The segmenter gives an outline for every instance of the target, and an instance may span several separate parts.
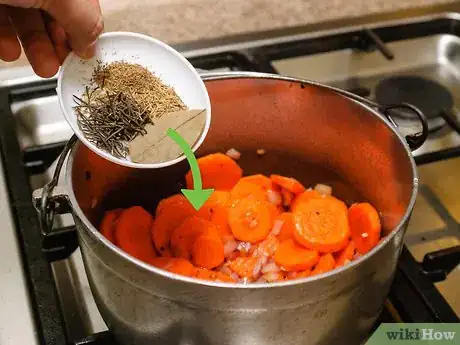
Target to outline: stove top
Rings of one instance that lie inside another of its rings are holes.
[[[443,12],[421,17],[399,15],[397,19],[345,25],[325,30],[306,30],[286,35],[264,34],[265,38],[243,37],[238,41],[200,43],[194,47],[186,45],[177,46],[196,68],[212,71],[251,71],[275,73],[318,81],[345,89],[373,100],[383,101],[377,91],[388,78],[412,78],[436,85],[447,94],[448,105],[429,118],[430,132],[428,141],[414,153],[420,176],[421,188],[408,230],[395,279],[379,322],[459,322],[460,300],[458,296],[460,249],[460,185],[455,174],[460,170],[460,65],[460,15]],[[0,71],[0,156],[0,216],[3,231],[0,251],[5,259],[0,262],[0,344],[115,344],[97,309],[86,278],[73,222],[70,216],[56,218],[54,232],[46,236],[42,235],[31,199],[32,190],[41,187],[50,180],[59,154],[72,133],[60,111],[55,92],[56,80],[42,80],[32,75],[29,68]],[[418,123],[407,116],[394,116],[403,135],[418,131]],[[449,9],[460,11],[460,5]],[[429,103],[426,109],[437,108]],[[385,94],[383,98],[396,96]]]

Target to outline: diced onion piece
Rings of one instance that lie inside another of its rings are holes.
[[[261,270],[263,274],[266,274],[272,272],[280,272],[280,269],[278,265],[274,262],[269,262]]]
[[[225,242],[224,247],[224,253],[225,257],[227,257],[231,255],[237,248],[238,244],[234,239],[229,239]]]
[[[257,149],[256,153],[258,154],[256,155],[262,156],[266,154],[266,151],[263,149]]]
[[[248,253],[250,251],[251,247],[251,243],[247,242],[240,242],[237,244],[237,248],[236,248],[238,251]]]
[[[258,283],[267,283],[267,281],[262,277],[261,277],[255,282]]]
[[[283,200],[282,201],[282,197],[280,193],[271,189],[268,189],[267,192],[267,197],[269,202],[277,206],[281,204]]]
[[[363,233],[361,234],[362,238],[366,238],[370,235],[367,233]]]
[[[239,160],[241,156],[241,153],[235,149],[233,148],[229,149],[226,153],[226,155],[235,160]]]
[[[266,281],[271,282],[273,282],[281,280],[281,274],[278,272],[269,272],[271,273],[264,274],[263,277]]]
[[[282,227],[284,223],[284,221],[280,220],[275,220],[273,227],[271,231],[271,232],[274,236],[278,236],[280,234]]]
[[[332,187],[328,185],[322,184],[317,184],[314,189],[319,193],[324,196],[330,196],[332,193]]]

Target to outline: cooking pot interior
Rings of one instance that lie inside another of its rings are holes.
[[[266,78],[241,77],[206,81],[206,85],[212,102],[212,118],[210,131],[203,144],[197,152],[197,156],[215,152],[225,152],[232,147],[242,153],[239,163],[246,174],[261,173],[268,174],[275,173],[294,177],[308,186],[323,182],[332,186],[334,195],[344,200],[349,204],[356,201],[368,200],[381,212],[385,234],[391,231],[401,220],[410,202],[413,191],[414,172],[408,152],[397,135],[376,115],[364,107],[327,89],[299,81]],[[120,166],[101,158],[80,143],[74,150],[70,163],[72,188],[79,207],[92,224],[97,227],[105,210],[114,208],[141,205],[153,214],[157,203],[162,198],[180,191],[184,186],[184,175],[189,168],[186,161],[171,167],[153,170],[132,169]],[[266,155],[257,156],[256,149],[265,149]]]

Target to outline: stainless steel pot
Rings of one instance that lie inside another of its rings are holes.
[[[243,73],[226,73],[204,77],[212,101],[213,117],[210,131],[198,154],[221,151],[234,147],[243,153],[240,162],[246,173],[276,172],[294,176],[306,184],[321,182],[332,185],[335,195],[350,202],[354,200],[370,200],[381,212],[386,238],[373,250],[348,266],[319,276],[283,283],[244,285],[200,281],[166,272],[143,263],[123,252],[104,238],[96,229],[104,210],[114,207],[125,207],[138,204],[153,212],[156,202],[161,198],[179,190],[187,166],[185,162],[168,168],[156,170],[136,170],[116,165],[97,156],[73,138],[62,155],[53,181],[42,190],[35,191],[35,199],[44,231],[49,231],[54,213],[72,212],[77,228],[86,270],[94,296],[102,316],[121,344],[273,345],[306,344],[357,344],[367,336],[381,309],[393,278],[403,241],[403,237],[416,197],[418,181],[415,165],[410,150],[419,147],[427,137],[427,127],[423,115],[410,105],[397,106],[412,110],[421,119],[423,131],[403,139],[388,116],[388,109],[344,91],[307,81],[265,74]],[[67,163],[65,193],[54,188],[68,150],[72,150]],[[261,158],[255,154],[260,147],[268,153]]]

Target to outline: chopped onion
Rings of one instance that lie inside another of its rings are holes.
[[[280,280],[281,278],[281,274],[278,272],[271,272],[263,275],[263,277],[266,281],[270,282],[274,282]]]
[[[237,243],[234,239],[230,239],[226,241],[224,245],[224,253],[225,257],[227,257],[231,255],[237,248],[238,244]]]
[[[235,149],[233,148],[229,149],[226,153],[226,155],[235,160],[239,160],[241,156],[241,153]]]
[[[246,252],[246,253],[250,251],[252,244],[248,242],[239,242],[236,249],[241,252]]]
[[[259,259],[254,266],[252,274],[253,278],[257,278],[259,275],[263,265],[264,264],[262,260],[263,260],[263,257]]]
[[[332,187],[328,185],[322,184],[317,184],[314,189],[319,193],[322,195],[326,196],[330,196],[332,193]]]
[[[272,272],[280,272],[280,269],[278,265],[274,262],[269,262],[261,270],[263,274],[269,273]]]
[[[256,155],[262,156],[266,154],[266,151],[263,149],[257,149],[256,153],[258,154]]]
[[[367,233],[362,233],[361,236],[362,238],[366,238],[370,235]]]
[[[282,202],[282,197],[280,193],[271,189],[268,189],[267,192],[267,197],[269,202],[277,206],[281,204]]]
[[[274,223],[273,227],[271,231],[272,234],[276,236],[278,236],[280,233],[284,223],[284,221],[280,220],[276,220]]]
[[[261,277],[255,282],[258,283],[267,283],[267,281],[262,277]]]

